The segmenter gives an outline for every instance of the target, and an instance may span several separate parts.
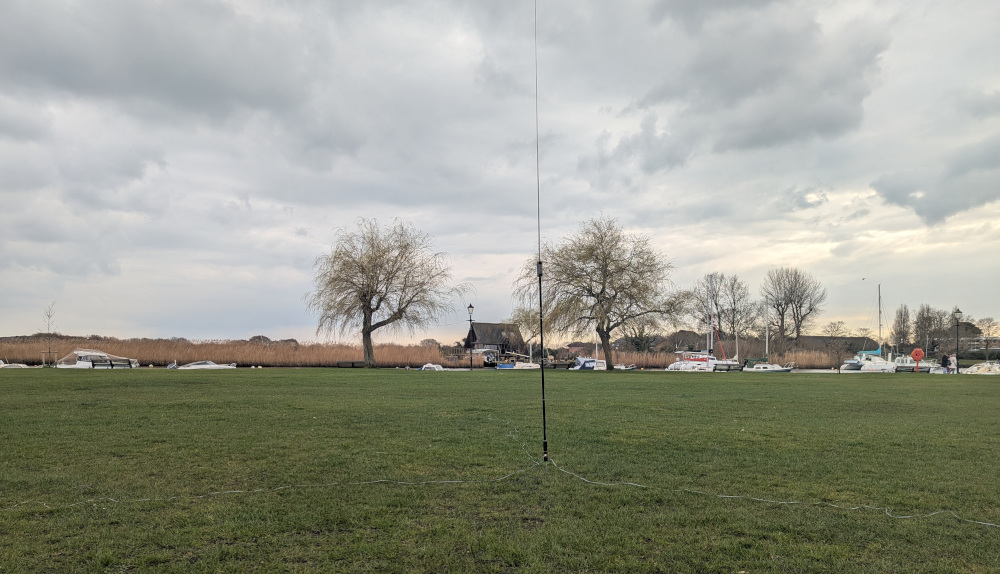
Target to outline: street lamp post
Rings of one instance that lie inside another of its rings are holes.
[[[472,327],[473,320],[472,317],[474,310],[474,306],[470,303],[467,308],[469,315],[470,331],[469,331],[471,339],[473,325]],[[471,371],[473,367],[473,352],[472,354],[473,345],[472,341],[469,341],[469,349],[470,371]]]
[[[956,306],[953,316],[955,320],[956,332],[956,351],[955,355],[956,361],[956,374],[960,373],[960,369],[958,361],[959,359],[959,324],[963,314]]]

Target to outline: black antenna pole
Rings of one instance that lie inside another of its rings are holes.
[[[545,368],[544,328],[542,282],[543,271],[540,224],[541,213],[540,204],[540,162],[539,137],[538,87],[537,23],[537,0],[534,0],[534,53],[535,75],[535,103],[536,137],[536,191],[538,238],[538,252],[537,271],[539,294],[539,331],[541,351],[540,369],[541,375],[541,383],[543,430],[543,462],[548,462],[548,453],[546,419],[545,378],[544,372]]]

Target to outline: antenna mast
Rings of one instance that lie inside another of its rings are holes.
[[[543,270],[540,223],[541,219],[540,196],[540,158],[538,96],[538,62],[537,39],[537,0],[534,0],[534,35],[533,40],[535,83],[535,117],[536,139],[536,194],[537,216],[537,246],[538,250],[537,267],[537,272],[539,295],[539,330],[541,354],[540,365],[543,427],[543,462],[548,462],[548,454],[546,416],[545,381],[545,361],[544,332],[543,301],[542,284]]]

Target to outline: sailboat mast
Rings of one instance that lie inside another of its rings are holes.
[[[882,302],[880,284],[878,284],[878,310],[879,332],[879,356],[882,356],[883,352],[882,324]]]
[[[706,304],[706,312],[708,316],[708,327],[706,335],[706,345],[705,350],[709,352],[712,348],[711,340],[713,325],[711,312],[710,308]]]
[[[765,358],[769,359],[769,321],[768,308],[765,304],[764,312],[765,324]]]

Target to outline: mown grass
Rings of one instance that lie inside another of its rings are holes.
[[[542,466],[539,373],[308,369],[187,372],[142,369],[131,371],[0,370],[0,572],[466,571],[471,572],[995,572],[1000,570],[1000,528],[971,521],[1000,524],[997,462],[1000,454],[1000,382],[992,378],[900,375],[614,373],[546,372],[548,433],[552,464]]]

